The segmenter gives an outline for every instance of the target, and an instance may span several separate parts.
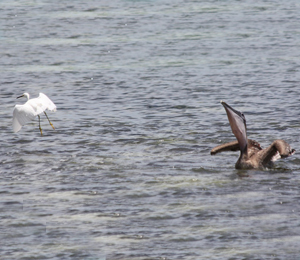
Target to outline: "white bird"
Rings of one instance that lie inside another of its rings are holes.
[[[19,131],[22,127],[24,125],[28,122],[34,120],[34,119],[37,115],[39,119],[39,128],[42,136],[42,131],[40,123],[40,117],[39,115],[44,112],[49,122],[53,129],[55,129],[53,125],[50,121],[45,111],[47,109],[51,111],[56,111],[56,106],[45,94],[41,93],[39,93],[39,97],[31,99],[29,99],[30,97],[28,93],[24,93],[24,94],[16,98],[27,97],[27,102],[23,105],[16,105],[13,112],[13,130],[15,133]]]

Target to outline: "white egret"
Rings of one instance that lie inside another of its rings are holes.
[[[13,130],[15,133],[19,131],[22,127],[24,125],[28,122],[34,120],[34,119],[37,115],[39,119],[39,128],[42,136],[42,131],[40,123],[40,117],[39,115],[44,112],[49,122],[53,129],[55,129],[53,125],[50,121],[45,111],[47,109],[51,111],[56,111],[56,106],[45,94],[41,93],[39,93],[39,97],[31,99],[29,99],[30,97],[28,93],[24,93],[24,94],[16,98],[27,97],[27,102],[23,105],[16,105],[13,112]]]

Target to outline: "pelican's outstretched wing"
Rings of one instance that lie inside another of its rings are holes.
[[[240,151],[240,147],[238,141],[233,141],[228,143],[227,143],[217,146],[211,150],[211,155],[214,155],[220,152],[229,151]],[[248,149],[251,149],[262,150],[259,143],[257,141],[250,139],[247,140],[247,145]]]
[[[211,155],[214,155],[221,152],[228,151],[239,151],[240,149],[240,147],[238,141],[234,141],[227,143],[219,145],[220,146],[217,146],[211,150]]]
[[[271,161],[275,161],[278,159],[287,157],[292,155],[295,153],[295,149],[291,149],[290,145],[286,142],[283,140],[278,139],[278,140],[273,141],[273,143],[267,148],[262,151],[261,152],[262,165],[266,165]]]

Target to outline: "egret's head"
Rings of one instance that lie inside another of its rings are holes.
[[[29,96],[30,97],[28,93],[22,93],[24,94],[18,97],[17,98],[17,99],[23,97],[27,97],[27,100],[29,100]]]

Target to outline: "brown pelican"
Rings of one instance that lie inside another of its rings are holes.
[[[244,114],[234,109],[223,101],[220,102],[224,107],[227,114],[230,125],[233,133],[238,141],[235,141],[223,144],[216,147],[211,150],[211,155],[214,155],[220,152],[227,151],[236,151],[240,150],[240,156],[238,160],[235,165],[235,169],[256,169],[261,168],[270,167],[274,161],[280,158],[284,158],[289,156],[295,153],[295,150],[290,147],[288,143],[283,140],[275,140],[268,148],[262,149],[259,143],[251,139],[247,139],[246,128],[246,120]]]

